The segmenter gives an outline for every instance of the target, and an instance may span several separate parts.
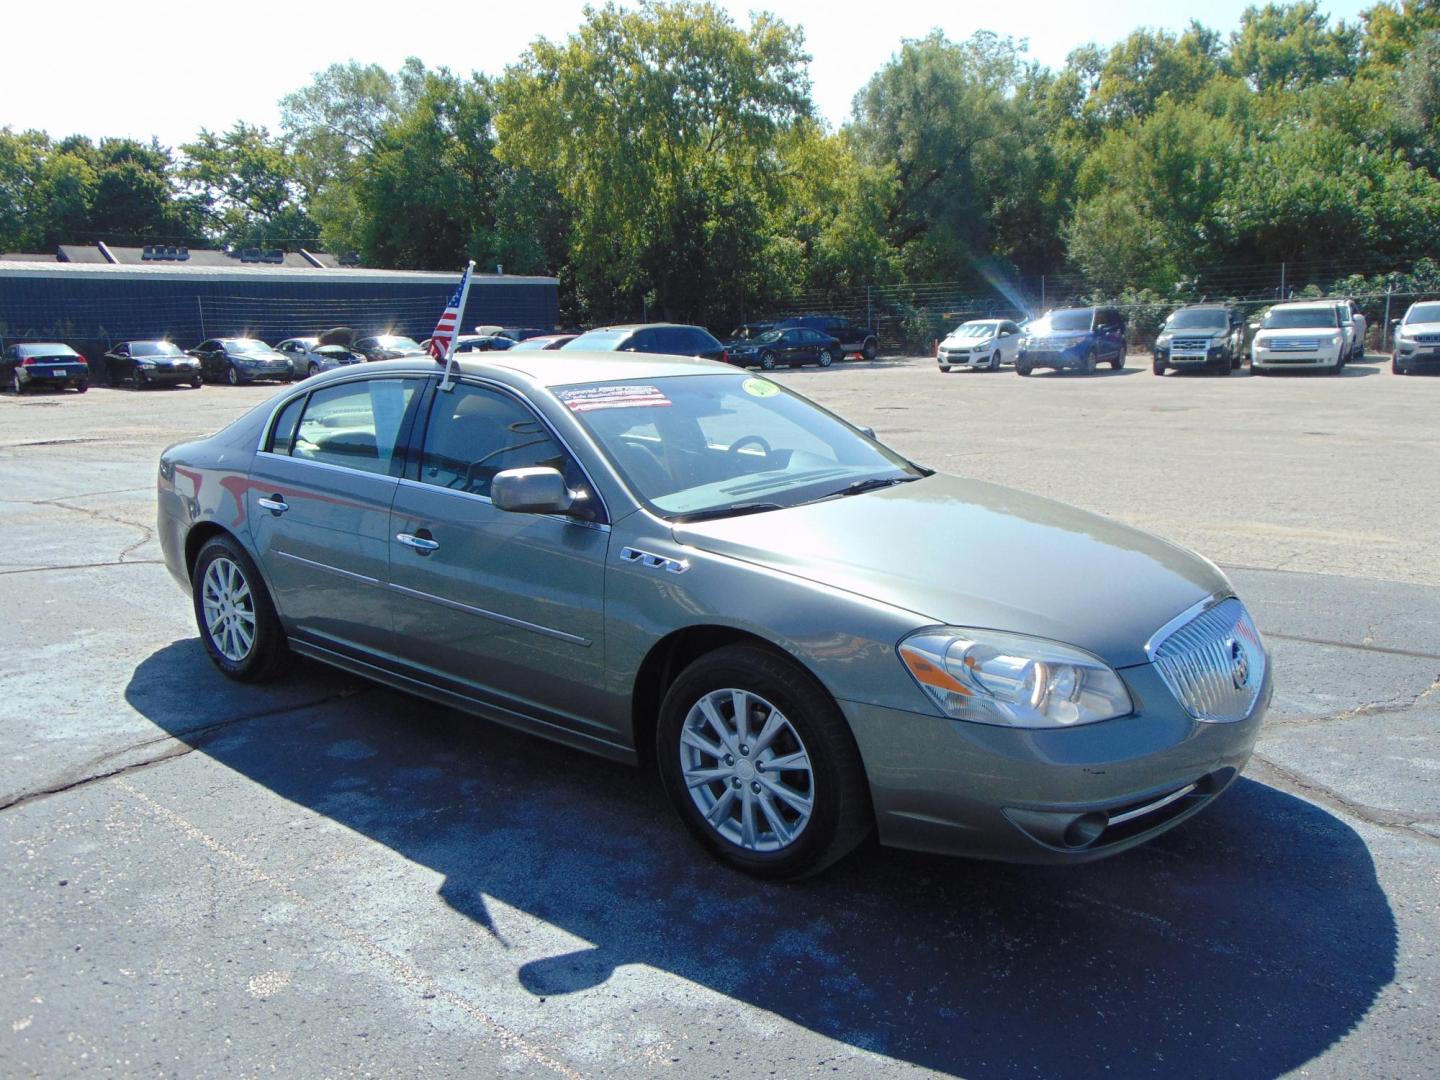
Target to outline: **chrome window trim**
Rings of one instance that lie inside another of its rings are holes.
[[[291,455],[278,455],[264,449],[268,442],[273,425],[280,411],[295,398],[311,394],[319,389],[365,380],[396,379],[415,379],[421,382],[420,392],[424,390],[423,382],[433,377],[430,372],[388,372],[381,374],[370,374],[363,372],[347,372],[345,376],[330,380],[321,385],[303,383],[296,387],[296,392],[282,396],[276,403],[262,428],[255,452],[280,457],[291,457]],[[367,470],[349,470],[365,474]]]
[[[453,497],[474,501],[493,506],[493,501],[490,497],[473,492],[462,491],[401,477],[397,482],[402,486],[429,492],[438,492]],[[588,521],[567,515],[553,514],[533,514],[528,516],[544,518],[608,533],[612,530],[610,523]]]
[[[477,607],[444,597],[394,583],[388,582],[387,587],[402,594],[435,603],[448,608],[488,619],[509,626],[526,630],[584,647],[589,647],[594,643],[588,638]]]

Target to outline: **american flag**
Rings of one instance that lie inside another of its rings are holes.
[[[431,337],[429,349],[438,362],[447,360],[449,348],[456,334],[465,302],[465,297],[468,290],[469,278],[475,263],[471,262],[462,275],[461,282],[451,297]]]

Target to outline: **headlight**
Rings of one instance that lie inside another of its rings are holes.
[[[154,361],[148,360],[138,360],[137,365],[142,368],[153,368],[155,365]]]
[[[1167,348],[1171,345],[1172,337],[1169,333],[1163,333],[1156,338],[1156,346],[1159,348]]]
[[[1413,340],[1412,334],[1408,332],[1405,328],[1401,327],[1396,329],[1396,341],[1405,341],[1407,342]]]
[[[945,715],[956,719],[1021,728],[1059,728],[1091,723],[1126,715],[1134,709],[1129,694],[1116,673],[1099,658],[1064,644],[987,630],[948,628],[918,632],[901,642],[898,653],[920,686]]]
[[[1343,334],[1335,334],[1330,336],[1330,343],[1337,346],[1341,344],[1343,340]]]

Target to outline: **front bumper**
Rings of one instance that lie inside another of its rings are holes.
[[[955,367],[988,368],[993,351],[988,352],[972,350],[948,352],[942,348],[937,355],[937,362],[939,366]]]
[[[1059,370],[1083,370],[1089,350],[1088,346],[1081,347],[1077,346],[1062,350],[1026,348],[1020,351],[1018,360],[1032,368],[1049,368]]]
[[[279,363],[253,364],[248,365],[240,363],[234,365],[242,381],[253,381],[271,379],[285,380],[292,378],[294,374],[293,370],[288,362]]]
[[[1155,360],[1169,366],[1180,370],[1192,368],[1217,367],[1227,364],[1224,346],[1210,349],[1203,353],[1196,351],[1179,352],[1174,350],[1158,349],[1154,352]]]
[[[1148,840],[1202,809],[1232,782],[1249,759],[1273,688],[1268,666],[1265,683],[1248,718],[1232,723],[1202,723],[1192,720],[1176,702],[1157,670],[1149,664],[1120,670],[1140,711],[1130,716],[1071,729],[1024,730],[977,724],[841,700],[868,775],[881,842],[890,846],[1015,862],[1062,864],[1100,859]]]
[[[1336,367],[1340,362],[1340,354],[1338,350],[1332,349],[1327,351],[1303,352],[1277,352],[1256,350],[1252,352],[1251,363],[1252,368],[1267,369],[1328,369]]]
[[[1397,365],[1406,369],[1416,369],[1436,367],[1440,367],[1440,347],[1423,345],[1416,347],[1412,346],[1408,351],[1402,348],[1397,348],[1394,353],[1394,359]]]
[[[199,365],[187,367],[143,368],[137,366],[136,373],[138,377],[150,382],[161,383],[169,383],[192,382],[200,379],[200,370]]]

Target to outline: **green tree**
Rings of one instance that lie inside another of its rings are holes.
[[[1095,89],[1086,104],[1107,123],[1123,122],[1148,116],[1164,97],[1176,102],[1190,101],[1220,72],[1221,40],[1218,33],[1193,21],[1180,36],[1164,30],[1138,29],[1111,49],[1100,72]]]
[[[1263,8],[1250,7],[1243,13],[1239,30],[1231,34],[1228,61],[1231,72],[1247,80],[1255,90],[1293,89],[1328,79],[1353,75],[1358,65],[1360,52],[1360,32],[1353,26],[1343,21],[1331,28],[1328,16],[1319,12],[1316,0],[1300,0],[1292,4],[1267,3]]]
[[[239,122],[227,132],[217,133],[202,129],[195,141],[181,147],[182,157],[177,172],[186,192],[185,197],[209,235],[222,242],[239,246],[295,246],[306,240],[314,245],[319,230],[301,204],[298,167],[282,141],[271,137],[266,129]]]
[[[647,296],[666,317],[704,319],[716,298],[733,296],[732,282],[745,275],[764,251],[764,218],[779,167],[775,154],[781,134],[811,113],[801,34],[773,17],[758,14],[745,29],[712,3],[646,1],[633,11],[614,4],[586,8],[583,26],[563,43],[538,39],[498,84],[497,151],[502,160],[550,181],[569,207],[568,258],[579,301],[597,317],[639,313]]]

